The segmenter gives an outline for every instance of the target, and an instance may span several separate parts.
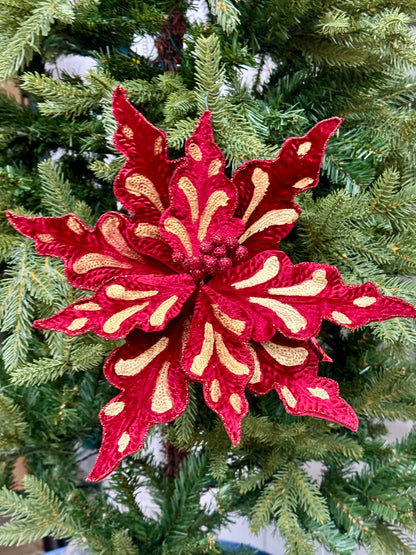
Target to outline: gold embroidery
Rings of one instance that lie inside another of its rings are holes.
[[[267,291],[272,295],[295,296],[315,296],[324,290],[327,284],[326,274],[325,270],[320,269],[313,272],[312,279],[307,280],[299,284],[291,286],[278,288],[272,288]]]
[[[169,339],[167,337],[163,337],[148,349],[136,357],[131,359],[119,359],[114,366],[115,373],[119,376],[134,376],[138,374],[156,358],[161,353],[165,350],[169,343]]]
[[[117,217],[109,216],[103,221],[101,225],[100,230],[103,236],[108,244],[113,247],[120,253],[128,257],[139,261],[143,261],[143,257],[128,245],[126,241],[120,232],[118,228],[120,223]]]
[[[295,209],[281,209],[279,210],[274,210],[270,211],[265,214],[258,220],[249,227],[239,239],[239,242],[242,243],[250,237],[256,233],[260,232],[272,226],[278,225],[280,226],[293,223],[298,219],[298,215]]]
[[[224,327],[233,333],[237,335],[241,335],[245,328],[245,322],[243,321],[231,318],[230,316],[223,312],[217,304],[211,306],[213,312],[215,316]]]
[[[171,307],[175,304],[179,297],[175,295],[162,302],[160,305],[153,313],[150,318],[150,324],[155,327],[163,324],[167,313]]]
[[[211,324],[207,322],[204,329],[204,339],[201,350],[200,354],[196,355],[194,359],[190,368],[190,372],[199,376],[201,376],[206,368],[213,354],[214,346],[214,335],[213,328]]]
[[[84,327],[87,322],[88,322],[88,318],[77,318],[72,321],[70,325],[67,326],[67,329],[71,331],[76,331]]]
[[[192,246],[188,233],[186,229],[180,221],[176,218],[170,217],[165,220],[163,225],[167,232],[174,234],[178,237],[189,256],[192,256],[193,253]]]
[[[352,322],[346,315],[342,313],[337,311],[333,311],[331,315],[332,315],[332,318],[341,324],[351,324]]]
[[[252,182],[254,186],[252,197],[248,206],[242,218],[244,222],[247,222],[252,214],[258,206],[261,201],[264,197],[267,191],[270,184],[269,177],[268,173],[264,171],[260,168],[255,168],[252,175]]]
[[[152,399],[151,409],[156,413],[161,414],[166,412],[173,408],[173,403],[172,399],[170,395],[168,379],[168,371],[170,366],[170,362],[165,362],[162,367],[158,376],[154,393]]]
[[[208,169],[208,177],[212,177],[218,174],[221,168],[222,164],[221,160],[219,159],[215,159],[211,161],[211,162]]]
[[[314,179],[309,177],[308,177],[301,179],[294,184],[293,187],[295,188],[302,189],[308,186],[314,182]]]
[[[241,399],[239,395],[235,393],[234,393],[229,397],[229,401],[233,409],[239,414],[241,413]]]
[[[252,276],[251,277],[241,281],[233,283],[232,286],[236,289],[240,289],[252,287],[266,282],[277,276],[280,268],[279,260],[276,256],[272,256],[265,261],[262,269],[261,269]]]
[[[103,331],[110,334],[118,331],[122,323],[133,315],[142,310],[150,303],[147,302],[142,305],[131,306],[123,310],[118,312],[113,315],[104,323],[103,327]]]
[[[129,444],[130,440],[130,437],[128,433],[126,432],[124,432],[119,439],[118,444],[118,450],[120,453],[124,452],[127,448]]]
[[[77,310],[94,311],[101,310],[102,307],[98,304],[93,302],[85,302],[87,303],[76,305],[74,305],[73,309]]]
[[[178,186],[182,191],[186,197],[191,211],[191,216],[193,223],[198,219],[199,213],[198,197],[197,192],[195,187],[189,178],[184,176],[180,178],[178,182]]]
[[[325,389],[319,387],[311,388],[308,387],[307,389],[313,397],[321,398],[319,399],[326,400],[330,398],[330,397],[328,393]]]
[[[54,241],[54,237],[50,234],[43,233],[36,235],[36,238],[42,242],[47,243],[53,242]]]
[[[139,237],[145,237],[155,239],[161,239],[161,234],[159,229],[157,225],[154,225],[146,223],[139,223],[136,227],[134,231],[135,235]]]
[[[283,396],[286,402],[289,407],[293,408],[297,405],[297,401],[289,389],[285,386],[284,385],[281,389],[282,396]]]
[[[221,390],[219,382],[217,379],[214,379],[211,384],[210,389],[210,394],[212,399],[214,403],[217,403],[219,399],[221,396]]]
[[[376,297],[368,296],[362,296],[353,300],[353,304],[359,307],[365,307],[369,306],[373,304],[377,301]]]
[[[136,300],[145,298],[153,296],[158,294],[159,292],[155,290],[145,291],[126,290],[124,286],[119,284],[111,284],[106,289],[106,295],[111,298],[115,299],[128,300]]]
[[[129,263],[120,261],[110,256],[105,255],[97,253],[89,253],[84,255],[77,260],[73,264],[73,269],[75,273],[80,274],[85,274],[91,270],[106,267],[127,269],[131,269],[133,266]]]
[[[161,213],[165,209],[162,203],[158,192],[152,181],[143,175],[136,174],[127,178],[125,182],[125,186],[127,191],[136,196],[145,196]]]
[[[209,198],[204,209],[200,220],[198,234],[198,238],[201,242],[205,239],[208,229],[212,221],[213,217],[217,210],[221,207],[226,207],[228,203],[229,199],[226,192],[222,190],[217,190],[212,193]]]
[[[162,136],[160,136],[156,138],[154,145],[154,154],[157,156],[161,154],[163,150],[163,140]]]
[[[226,346],[221,335],[218,333],[214,332],[215,336],[215,344],[218,357],[223,366],[224,366],[231,372],[236,375],[246,375],[250,373],[250,371],[248,367],[235,359]]]
[[[121,413],[124,409],[125,405],[125,403],[121,401],[117,401],[119,402],[115,402],[111,403],[104,408],[104,414],[107,416],[116,416]]]
[[[251,384],[259,383],[261,381],[262,377],[260,363],[255,350],[249,343],[248,345],[248,349],[250,352],[253,358],[254,362],[254,369],[253,374],[249,382]]]
[[[285,304],[273,299],[254,297],[250,297],[248,301],[261,305],[276,313],[293,333],[296,333],[306,328],[307,324],[307,320],[293,307],[291,305]]]
[[[132,129],[129,126],[125,125],[122,127],[122,131],[125,137],[130,140],[134,138],[134,133]]]
[[[191,143],[188,148],[188,151],[191,157],[196,161],[201,161],[202,159],[202,154],[201,150],[197,144],[193,143]]]
[[[281,364],[288,367],[292,366],[296,366],[302,364],[306,359],[308,355],[308,351],[301,347],[290,347],[276,344],[271,341],[261,342],[261,345],[271,357]]]
[[[79,235],[83,233],[84,230],[80,223],[79,223],[75,217],[71,216],[67,219],[67,225],[70,230]]]
[[[308,141],[299,145],[297,152],[298,156],[302,157],[308,153],[312,145],[312,143]]]

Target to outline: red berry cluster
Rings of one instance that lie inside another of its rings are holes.
[[[239,244],[237,237],[229,236],[225,237],[216,233],[210,240],[203,240],[200,245],[200,255],[186,258],[181,251],[174,251],[172,255],[172,261],[178,264],[182,264],[184,270],[192,276],[197,283],[209,275],[215,275],[231,268],[235,262],[241,262],[247,258],[248,254],[247,248]]]

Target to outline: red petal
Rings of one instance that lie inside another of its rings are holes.
[[[106,378],[123,391],[100,411],[100,419],[104,430],[102,444],[95,466],[88,477],[89,481],[98,481],[110,474],[124,457],[142,448],[145,438],[150,427],[155,424],[169,422],[178,417],[184,410],[188,401],[187,379],[180,366],[181,326],[177,325],[168,332],[155,334],[145,334],[136,331],[127,343],[113,352],[105,364],[104,371]]]
[[[202,382],[206,404],[219,415],[223,422],[224,426],[234,445],[239,444],[241,437],[241,422],[248,409],[248,404],[244,392],[253,370],[252,358],[247,346],[247,341],[250,335],[251,324],[244,312],[238,306],[216,293],[206,286],[201,291],[197,299],[188,339],[183,358],[184,367],[191,381]]]
[[[245,225],[239,220],[232,218],[237,202],[237,192],[235,187],[224,173],[225,162],[223,154],[215,143],[211,123],[211,113],[206,111],[201,117],[192,136],[186,141],[186,161],[176,171],[172,179],[170,207],[163,216],[161,222],[161,232],[173,249],[180,251],[187,257],[200,255],[199,247],[201,242],[208,240],[214,235],[219,235],[224,237],[240,235]]]
[[[125,337],[132,329],[139,328],[147,332],[163,330],[170,320],[178,315],[186,301],[195,289],[195,284],[192,278],[186,274],[160,277],[142,276],[133,275],[121,276],[105,283],[93,296],[77,301],[50,317],[42,320],[37,320],[33,325],[38,328],[64,332],[69,335],[77,335],[91,331],[102,337],[110,339],[117,339]]]
[[[247,229],[239,240],[248,248],[251,255],[270,249],[276,249],[281,239],[287,235],[292,228],[300,213],[300,208],[293,201],[296,194],[316,186],[319,179],[319,173],[326,146],[331,136],[344,120],[335,117],[320,122],[316,125],[303,137],[290,138],[285,141],[275,160],[251,160],[239,167],[233,177],[233,181],[237,187],[239,195],[239,203],[236,215],[242,218],[247,225]]]
[[[115,195],[125,208],[132,213],[135,220],[157,225],[161,215],[169,203],[168,186],[175,168],[182,160],[169,161],[168,156],[166,133],[154,126],[130,104],[126,97],[124,88],[116,87],[113,96],[113,110],[118,126],[114,136],[115,147],[126,156],[126,162],[117,177],[114,186]]]
[[[318,417],[336,422],[356,431],[358,427],[358,418],[349,404],[339,397],[339,388],[336,382],[328,378],[318,376],[318,361],[323,357],[318,355],[314,345],[309,341],[300,341],[286,338],[279,333],[270,340],[260,343],[253,342],[250,347],[254,350],[255,370],[247,390],[259,395],[267,393],[273,388],[277,391],[288,413],[296,415],[306,415]]]

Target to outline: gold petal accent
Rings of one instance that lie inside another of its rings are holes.
[[[349,317],[342,313],[337,311],[333,311],[331,315],[334,320],[341,324],[351,324],[352,322]]]
[[[201,352],[195,356],[189,371],[196,375],[201,376],[208,365],[213,353],[214,347],[214,335],[213,326],[207,321],[204,328],[204,340],[202,345]]]
[[[163,140],[161,136],[160,136],[156,138],[154,145],[154,154],[157,156],[161,154],[163,150]]]
[[[220,362],[231,372],[236,375],[247,375],[250,373],[250,369],[245,365],[235,359],[228,349],[223,340],[222,336],[218,333],[214,332],[215,338],[215,343],[216,349]]]
[[[309,177],[306,177],[296,182],[293,186],[295,188],[302,189],[308,186],[314,182],[314,179]]]
[[[211,305],[212,310],[215,316],[224,327],[233,333],[237,335],[241,335],[244,330],[246,325],[245,322],[240,320],[231,318],[230,316],[223,312],[217,304],[213,304],[215,305]]]
[[[124,135],[127,139],[133,139],[134,137],[134,133],[132,129],[129,126],[125,125],[122,127],[122,131]]]
[[[297,152],[297,155],[301,157],[302,157],[308,153],[312,145],[312,143],[308,141],[305,142],[299,145]]]
[[[120,359],[116,362],[114,367],[115,373],[119,376],[134,376],[138,374],[147,366],[161,353],[165,350],[169,343],[169,337],[163,337],[148,349],[136,357],[131,359]]]
[[[111,403],[104,408],[104,414],[107,416],[115,416],[119,414],[124,410],[125,404],[124,402],[120,401],[116,402]]]
[[[155,239],[161,239],[161,234],[158,226],[156,225],[145,223],[138,223],[134,230],[134,234],[139,237],[143,237]]]
[[[325,400],[329,399],[330,397],[328,393],[325,389],[319,387],[311,388],[308,387],[307,389],[313,397],[316,397]]]
[[[193,143],[191,143],[188,148],[188,151],[191,157],[196,161],[201,161],[202,159],[202,154],[201,150],[197,144]]]
[[[283,396],[286,402],[289,407],[293,408],[297,405],[297,401],[289,389],[285,386],[284,385],[281,389],[282,396]]]
[[[136,300],[146,298],[156,295],[160,292],[156,290],[143,291],[127,290],[123,285],[117,284],[111,284],[106,289],[106,295],[111,298],[115,299],[128,300]]]
[[[84,230],[80,223],[79,223],[75,217],[71,216],[70,216],[67,221],[67,226],[70,230],[79,235],[83,233]]]
[[[249,204],[242,218],[244,222],[247,222],[254,211],[256,209],[267,192],[270,182],[268,173],[260,168],[255,168],[253,172],[251,179],[254,186],[253,194]]]
[[[150,324],[153,326],[159,326],[163,324],[167,313],[171,307],[175,304],[178,299],[178,296],[174,295],[169,298],[160,304],[160,305],[153,313],[150,318]]]
[[[251,384],[259,383],[261,381],[262,377],[260,363],[255,350],[249,343],[248,345],[248,349],[250,352],[253,358],[254,362],[254,369],[253,374],[249,382]]]
[[[170,395],[168,379],[168,371],[170,366],[170,362],[168,361],[163,364],[163,365],[158,376],[154,393],[152,398],[152,402],[151,407],[152,411],[161,414],[166,412],[173,408],[173,403],[172,399]]]
[[[214,379],[211,384],[210,387],[210,395],[214,403],[217,403],[218,401],[221,396],[221,390],[219,382],[217,379]]]
[[[70,325],[67,326],[67,329],[71,331],[76,331],[83,328],[88,321],[88,318],[84,318],[78,318],[73,320]]]
[[[87,303],[76,305],[74,305],[73,309],[77,310],[94,311],[101,310],[102,307],[98,304],[93,302],[85,302]]]
[[[239,395],[235,393],[234,393],[229,397],[229,401],[234,410],[239,414],[241,413],[241,399]]]
[[[377,301],[377,298],[372,296],[362,296],[353,300],[353,304],[359,307],[365,307],[369,306],[373,304]]]
[[[177,219],[172,217],[168,217],[164,222],[164,227],[166,231],[173,234],[177,236],[181,242],[188,255],[192,256],[193,252],[192,245],[187,231],[183,224]]]
[[[39,234],[35,237],[42,242],[47,243],[53,242],[54,241],[54,237],[50,234],[42,233]]]
[[[322,268],[313,272],[312,278],[296,285],[278,288],[272,288],[267,291],[272,295],[295,296],[315,296],[324,290],[327,284],[326,273]]]
[[[119,230],[118,228],[120,223],[117,217],[109,216],[101,223],[100,230],[104,238],[108,244],[116,249],[120,253],[125,256],[139,261],[143,261],[143,258],[140,254],[130,247]]]
[[[277,210],[272,210],[268,212],[250,226],[239,239],[240,243],[242,243],[254,234],[262,231],[272,226],[278,225],[280,226],[293,223],[299,218],[298,213],[293,209],[281,209]]]
[[[136,196],[144,196],[160,211],[158,212],[163,212],[165,209],[161,201],[160,196],[155,186],[150,179],[143,175],[136,174],[127,178],[125,182],[125,186],[127,191]]]
[[[187,199],[191,212],[191,216],[193,223],[198,219],[199,213],[198,195],[195,187],[189,178],[184,176],[179,179],[178,184],[179,189],[183,192]]]
[[[217,175],[221,169],[222,163],[220,159],[215,159],[211,161],[211,162],[208,169],[208,177],[211,177]]]
[[[119,330],[122,323],[133,315],[142,310],[150,303],[147,302],[141,305],[131,306],[123,310],[116,313],[106,320],[103,326],[103,331],[106,333],[114,333]]]
[[[249,278],[232,284],[235,289],[240,289],[247,288],[264,283],[277,276],[280,268],[279,260],[276,256],[272,256],[264,262],[263,268],[258,271]]]
[[[118,450],[120,453],[124,452],[127,448],[130,442],[130,437],[128,433],[127,432],[123,432],[123,433],[119,439],[118,444]]]
[[[84,255],[77,260],[73,264],[73,269],[75,273],[82,275],[92,270],[105,267],[127,269],[132,269],[132,264],[127,262],[123,262],[116,259],[110,256],[97,253],[89,253]]]
[[[208,229],[213,217],[217,210],[221,207],[226,207],[229,201],[229,198],[226,192],[222,190],[217,190],[212,193],[209,198],[204,209],[201,217],[199,225],[198,236],[199,241],[203,241],[205,239]]]
[[[261,345],[271,357],[281,364],[288,367],[297,366],[303,363],[306,359],[308,355],[308,351],[301,347],[290,347],[277,344],[271,341],[261,342]]]
[[[282,303],[274,299],[255,297],[250,297],[249,301],[260,305],[271,310],[276,313],[293,333],[296,333],[306,328],[307,324],[307,321],[295,308],[290,305]]]

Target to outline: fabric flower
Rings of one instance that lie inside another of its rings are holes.
[[[214,141],[210,111],[204,112],[186,145],[184,158],[172,161],[168,157],[166,133],[154,127],[128,102],[122,88],[114,90],[113,107],[118,126],[114,138],[115,146],[127,159],[114,184],[114,194],[131,216],[113,211],[102,215],[93,230],[73,214],[57,217],[24,217],[8,212],[9,221],[20,233],[34,239],[38,254],[63,258],[66,277],[74,287],[95,291],[93,295],[77,301],[52,316],[34,323],[37,328],[64,332],[72,336],[91,331],[107,339],[127,338],[125,344],[112,352],[104,367],[105,377],[122,392],[101,410],[100,417],[104,430],[102,446],[89,480],[99,480],[109,474],[125,456],[142,448],[149,426],[177,419],[187,406],[187,385],[190,380],[202,383],[206,404],[219,415],[234,445],[241,440],[241,423],[249,408],[244,390],[261,395],[275,389],[290,414],[318,416],[357,430],[357,418],[351,407],[340,397],[337,382],[318,376],[318,361],[328,359],[315,340],[323,319],[353,329],[366,323],[398,316],[416,316],[415,308],[401,299],[383,296],[372,283],[347,286],[335,267],[307,262],[295,265],[278,248],[280,240],[291,230],[301,211],[293,200],[296,194],[316,186],[326,143],[343,120],[335,117],[318,123],[304,137],[287,139],[275,160],[252,160],[240,166],[230,181],[225,174],[225,158]]]

